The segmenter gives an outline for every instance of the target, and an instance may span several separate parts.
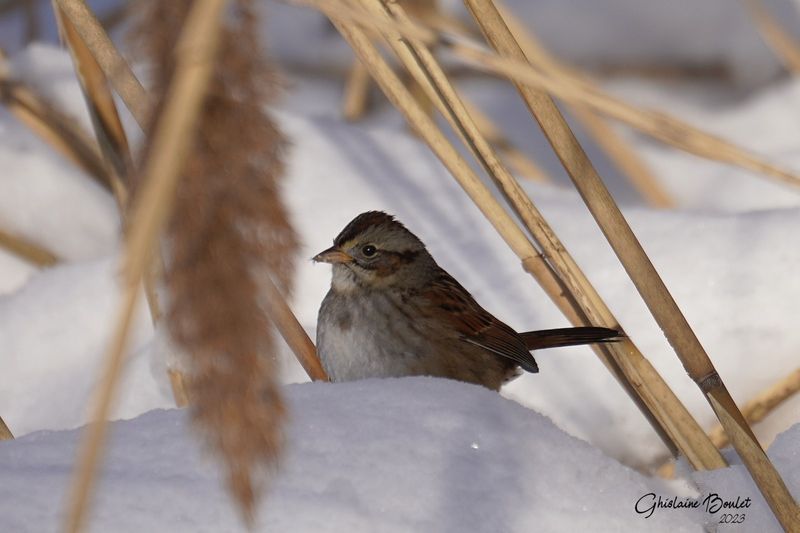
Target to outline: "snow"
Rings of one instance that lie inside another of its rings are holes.
[[[751,498],[752,507],[730,512],[746,514],[746,531],[781,531],[776,519],[769,511],[766,503],[742,464],[732,453],[727,456],[732,466],[724,469],[713,471],[697,472],[692,475],[702,493],[718,492],[725,500],[735,501],[737,497],[742,499]],[[797,444],[800,439],[800,424],[796,424],[790,429],[779,436],[769,450],[769,457],[781,474],[796,502],[800,498],[800,449]],[[744,526],[728,524],[721,525],[718,531],[741,531]]]
[[[678,532],[699,531],[692,513],[662,514],[646,520],[632,510],[636,500],[652,490],[671,497],[669,488],[620,465],[584,442],[564,434],[545,418],[478,386],[431,378],[405,378],[336,384],[293,385],[285,388],[292,414],[284,460],[259,513],[257,531],[330,532],[353,531],[395,532],[422,531],[452,532],[543,531],[590,530],[602,523],[605,531],[640,531],[643,526]],[[133,420],[114,423],[106,460],[108,467],[99,486],[90,531],[234,531],[241,526],[219,484],[215,465],[204,457],[188,427],[186,413],[175,409],[152,411]],[[79,432],[39,432],[0,446],[0,468],[5,482],[0,487],[0,512],[7,532],[40,532],[57,530]]]
[[[538,352],[541,373],[521,377],[496,394],[465,385],[434,379],[382,380],[343,384],[311,384],[287,347],[279,347],[291,409],[288,454],[263,507],[259,527],[266,531],[550,531],[596,529],[607,531],[694,531],[718,525],[719,515],[659,509],[648,520],[632,511],[637,498],[651,491],[666,498],[718,494],[751,499],[744,530],[776,531],[778,527],[734,453],[730,469],[682,476],[699,489],[668,485],[637,473],[655,470],[668,454],[641,415],[589,349],[581,347]],[[118,302],[119,217],[112,197],[0,107],[0,227],[48,248],[65,260],[51,269],[38,270],[0,249],[0,413],[19,440],[0,443],[0,515],[7,531],[56,530],[80,426],[87,422],[87,405],[100,370]],[[374,112],[356,125],[340,120],[341,79],[298,69],[299,65],[349,65],[351,54],[315,12],[271,2],[265,30],[275,57],[296,69],[287,75],[285,98],[272,112],[292,141],[283,193],[302,243],[292,308],[313,339],[318,307],[331,279],[328,267],[310,262],[357,213],[378,208],[394,214],[425,241],[435,258],[489,310],[520,331],[568,325],[505,244],[445,170],[376,93]],[[621,129],[679,205],[664,212],[648,208],[589,138],[577,131],[644,247],[740,405],[797,367],[800,248],[792,245],[800,219],[800,193],[749,172],[694,157]],[[625,100],[666,111],[789,168],[800,169],[800,132],[794,111],[800,104],[800,80],[773,79],[778,67],[742,16],[740,4],[715,0],[656,4],[616,0],[561,2],[507,2],[527,17],[553,51],[577,64],[726,64],[740,84],[649,81],[630,77],[605,81],[606,88]],[[114,436],[92,526],[96,530],[234,531],[240,526],[212,464],[186,429],[185,413],[174,410],[165,368],[176,359],[162,330],[153,331],[145,305],[138,309],[114,424]],[[501,125],[513,142],[555,175],[555,185],[521,181],[625,329],[706,430],[717,421],[694,383],[690,380],[511,87],[492,80],[466,78],[458,86]],[[46,44],[34,44],[15,53],[6,66],[89,129],[88,117],[66,53]],[[800,492],[800,396],[794,397],[753,429],[769,451],[792,491]],[[769,2],[790,29],[796,15],[788,0]],[[141,137],[127,114],[124,121],[134,142]],[[455,0],[444,4],[463,15]]]

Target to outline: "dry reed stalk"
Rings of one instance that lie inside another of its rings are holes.
[[[39,267],[49,267],[59,262],[59,258],[52,252],[41,246],[33,243],[23,238],[6,232],[0,229],[0,247],[25,260]]]
[[[800,74],[800,47],[797,42],[780,24],[770,13],[761,0],[745,0],[745,5],[764,41],[775,54],[787,70],[795,74]]]
[[[328,377],[316,353],[315,346],[291,310],[277,287],[267,275],[264,280],[264,294],[266,302],[266,308],[270,318],[285,340],[306,372],[313,381],[327,381]]]
[[[419,21],[423,24],[429,24],[431,20],[440,16],[440,9],[437,0],[397,0],[409,14],[409,16]],[[430,116],[434,116],[435,106],[434,100],[431,99],[427,89],[423,87],[415,76],[409,76],[406,81],[411,94],[420,105],[424,112]]]
[[[129,330],[136,307],[138,294],[138,283],[127,282],[125,291],[104,367],[101,380],[95,392],[96,398],[92,407],[92,424],[88,425],[84,431],[84,440],[79,452],[68,496],[69,500],[64,528],[68,533],[76,533],[82,530],[87,515],[94,479],[106,438],[106,427],[117,385],[122,369]]]
[[[419,108],[411,96],[371,44],[366,36],[356,28],[343,24],[336,19],[336,14],[329,11],[328,15],[343,35],[349,42],[391,101],[400,109],[417,132],[429,145],[510,246],[523,259],[523,264],[530,273],[538,269],[549,275],[543,286],[553,288],[549,291],[561,305],[559,282],[538,255],[537,251],[466,163],[429,118]],[[675,448],[663,427],[656,423],[654,427],[670,449]],[[576,310],[560,305],[572,320],[582,321]],[[641,381],[634,385],[634,389],[645,391],[649,390]],[[615,359],[607,358],[608,363],[613,369],[616,364]],[[651,412],[645,409],[646,417]],[[712,446],[714,453],[719,454]],[[675,424],[669,426],[674,429]]]
[[[103,162],[91,137],[78,126],[75,121],[63,114],[39,96],[28,87],[19,82],[0,77],[0,100],[14,117],[24,124],[43,140],[84,171],[104,188],[111,188]]]
[[[62,11],[53,0],[53,8],[62,38],[66,43],[71,55],[75,70],[89,113],[100,151],[105,161],[111,187],[119,208],[123,210],[127,203],[127,189],[125,182],[132,169],[132,159],[127,139],[105,76],[91,53],[75,30],[70,20],[64,16]]]
[[[170,211],[179,174],[191,144],[192,136],[211,73],[216,51],[220,14],[226,0],[199,0],[195,5],[182,31],[177,52],[175,75],[153,138],[152,148],[143,168],[144,177],[141,191],[133,208],[130,231],[127,236],[125,259],[123,270],[125,293],[96,398],[92,411],[93,424],[87,427],[71,487],[65,529],[71,533],[80,531],[84,525],[94,477],[105,441],[107,420],[115,394],[124,359],[127,338],[138,298],[139,286],[154,253],[156,240],[165,224]]]
[[[669,195],[648,166],[631,145],[621,137],[607,121],[590,110],[582,106],[572,106],[571,111],[582,127],[592,138],[627,179],[644,200],[651,206],[660,209],[668,209],[676,206],[674,199]]]
[[[367,109],[371,78],[366,70],[357,59],[354,59],[346,81],[343,98],[343,117],[349,121],[356,121],[363,117]],[[438,8],[435,1],[429,0],[402,0],[419,20],[428,20],[438,13]],[[419,88],[412,81],[411,89],[416,98],[420,97],[416,92]],[[430,103],[421,97],[419,102]]]
[[[800,176],[795,172],[781,168],[752,153],[727,141],[698,129],[668,114],[649,109],[638,108],[586,84],[581,80],[544,69],[540,72],[530,67],[527,62],[519,58],[498,57],[475,48],[458,45],[452,50],[459,56],[470,59],[474,67],[504,75],[517,83],[543,90],[573,105],[583,105],[598,113],[623,123],[659,141],[700,157],[744,168],[784,184],[800,187]]]
[[[800,174],[781,168],[727,141],[698,129],[665,113],[649,109],[639,108],[607,94],[579,79],[546,69],[536,70],[524,59],[500,57],[484,50],[483,46],[454,41],[415,23],[405,24],[381,22],[375,17],[345,6],[341,0],[291,0],[295,3],[311,6],[324,11],[337,10],[337,16],[343,21],[369,25],[376,29],[387,29],[400,32],[405,37],[416,38],[427,44],[433,43],[446,47],[455,55],[467,61],[477,69],[502,75],[522,84],[546,91],[572,105],[583,105],[602,115],[612,118],[664,143],[700,157],[744,168],[779,182],[797,187],[800,183]]]
[[[800,391],[800,369],[797,369],[771,386],[743,405],[741,409],[742,414],[751,425],[761,421],[784,402]],[[723,427],[718,424],[710,433],[710,438],[719,449],[731,444]]]
[[[400,39],[397,34],[387,33],[385,37],[406,67],[417,77],[420,84],[425,87],[442,112],[501,190],[530,233],[538,242],[564,282],[560,281],[540,256],[535,253],[531,256],[520,255],[526,270],[533,274],[558,306],[575,325],[584,325],[589,322],[618,328],[617,321],[526,194],[499,161],[481,134],[438,63],[424,44],[413,39]],[[721,465],[723,460],[699,426],[692,418],[665,383],[631,342],[597,348],[595,350],[658,431],[672,451],[677,447],[669,442],[676,442],[695,465],[707,468]],[[377,17],[395,16],[401,23],[408,21],[398,3],[388,1],[366,0],[362,2]]]
[[[190,400],[188,394],[184,375],[180,371],[170,368],[168,371],[168,375],[170,382],[170,384],[177,407],[181,408],[188,407]]]
[[[675,350],[690,377],[696,382],[711,405],[748,470],[782,526],[789,531],[800,530],[800,508],[792,498],[780,476],[760,446],[706,353],[641,246],[594,168],[553,102],[547,94],[516,84],[531,112],[541,126],[574,183],[652,314]],[[465,3],[492,46],[503,56],[509,56],[517,60],[524,60],[524,54],[500,15],[490,0],[465,0]]]
[[[502,132],[489,116],[482,112],[478,106],[468,100],[465,96],[461,95],[462,102],[481,133],[487,140],[503,157],[512,168],[522,176],[537,182],[552,182],[553,178],[531,158],[515,146]],[[439,9],[428,13],[423,22],[429,27],[437,31],[450,32],[460,35],[472,37],[473,32],[465,25],[456,19],[445,15]]]
[[[13,434],[8,427],[1,416],[0,418],[0,441],[7,440],[13,440],[14,438]]]
[[[536,182],[545,183],[553,182],[553,178],[531,158],[519,149],[505,136],[497,125],[475,105],[462,96],[462,101],[468,113],[473,119],[478,129],[491,145],[495,147],[511,167],[520,175]]]
[[[143,129],[148,122],[149,114],[152,108],[150,97],[133,73],[125,60],[114,45],[99,22],[83,0],[54,0],[65,15],[73,25],[76,31],[92,54],[101,68],[114,89],[122,99],[136,121]]]
[[[356,121],[363,117],[367,109],[370,84],[371,79],[368,73],[358,59],[354,59],[345,84],[343,99],[343,115],[346,120],[351,121]]]
[[[659,208],[670,208],[676,205],[645,163],[631,146],[602,118],[598,116],[591,110],[581,105],[572,105],[571,111],[582,127],[624,175],[649,205]],[[567,72],[571,75],[583,79],[588,86],[593,83],[584,76],[566,67],[553,57],[531,31],[522,25],[518,19],[499,1],[495,0],[495,5],[522,49],[526,58],[534,65],[543,64],[556,71]]]
[[[164,271],[163,258],[159,250],[154,257],[154,261],[144,276],[143,285],[146,299],[150,313],[151,321],[155,328],[163,317],[163,312],[157,290],[157,283]],[[189,406],[189,394],[186,388],[184,375],[179,370],[172,368],[168,368],[167,372],[171,389],[176,406],[180,408]]]

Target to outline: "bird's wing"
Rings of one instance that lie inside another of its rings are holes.
[[[454,278],[441,269],[436,278],[421,291],[420,295],[425,304],[423,313],[430,318],[441,320],[448,324],[461,340],[513,361],[529,372],[538,372],[538,365],[526,347],[524,341],[514,330],[482,308],[467,291]]]

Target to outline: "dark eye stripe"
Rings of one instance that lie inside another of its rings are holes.
[[[381,252],[387,255],[397,258],[397,261],[401,263],[410,263],[419,255],[420,251],[411,250],[402,252],[386,251]]]

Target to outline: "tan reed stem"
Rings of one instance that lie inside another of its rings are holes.
[[[479,107],[470,102],[465,96],[461,95],[462,102],[482,134],[498,151],[513,169],[523,176],[537,182],[552,182],[552,177],[528,156],[512,144],[490,117],[482,112]],[[461,35],[468,35],[469,31],[466,26],[451,18],[444,15],[441,10],[436,6],[421,9],[417,7],[417,13],[409,8],[414,5],[407,2],[399,2],[397,5],[408,12],[406,17],[395,19],[396,22],[412,24],[411,17],[421,20],[427,26],[439,30],[455,32]],[[386,20],[391,23],[391,18]],[[384,35],[387,30],[383,30]]]
[[[765,42],[781,62],[787,70],[796,75],[800,73],[800,48],[797,42],[780,24],[772,15],[761,0],[745,0],[744,3],[749,13]]]
[[[167,371],[173,396],[177,407],[181,408],[188,407],[190,400],[183,373],[170,367]]]
[[[536,182],[552,182],[553,178],[530,157],[513,144],[502,132],[496,124],[464,95],[462,93],[461,99],[468,113],[472,118],[482,134],[498,152],[512,169],[521,176]],[[474,37],[474,32],[459,20],[437,13],[436,16],[428,18],[426,22],[430,28],[440,32],[449,32],[469,38]],[[427,43],[420,41],[421,45]]]
[[[356,121],[362,118],[367,108],[368,97],[370,84],[370,78],[368,73],[358,59],[354,59],[345,84],[343,100],[343,115],[346,120],[351,121]]]
[[[463,94],[461,98],[465,108],[474,121],[478,129],[491,145],[495,147],[507,162],[518,174],[535,182],[546,183],[553,182],[553,178],[531,158],[524,153],[511,142],[493,122],[490,117],[482,112],[479,107],[470,102]]]
[[[800,510],[789,493],[782,479],[761,448],[703,348],[630,228],[599,176],[550,97],[545,93],[517,84],[518,89],[532,113],[539,123],[583,198],[643,299],[681,360],[687,372],[698,385],[717,415],[748,470],[783,527],[789,531],[800,530]],[[465,3],[491,44],[501,55],[523,60],[524,54],[498,12],[490,0],[465,0]]]
[[[605,120],[583,105],[574,105],[569,108],[582,127],[622,172],[646,202],[655,208],[673,208],[675,204],[645,163],[636,152]],[[495,0],[495,5],[522,49],[527,60],[534,64],[543,64],[556,71],[560,71],[582,79],[589,86],[593,85],[589,79],[563,65],[550,54],[530,29],[525,27],[499,0]]]
[[[0,247],[37,266],[42,267],[49,267],[59,262],[59,258],[54,254],[45,248],[20,237],[6,232],[0,229]]]
[[[93,481],[105,442],[107,419],[111,410],[111,405],[123,364],[128,333],[138,299],[138,284],[129,283],[126,288],[120,312],[109,349],[109,353],[103,373],[103,378],[96,392],[97,398],[93,411],[92,423],[86,427],[84,440],[73,476],[69,496],[68,513],[65,524],[65,532],[76,533],[82,530],[88,509]]]
[[[399,39],[398,34],[386,33],[387,40],[409,70],[417,77],[420,84],[430,92],[430,96],[504,194],[530,233],[544,249],[545,254],[565,283],[561,282],[540,256],[521,257],[527,271],[533,274],[555,302],[577,326],[590,322],[617,328],[617,321],[527,195],[500,162],[475,125],[441,67],[422,42],[412,39]],[[722,459],[705,434],[655,371],[631,342],[623,344],[596,347],[597,353],[628,392],[668,446],[674,451],[676,444],[699,467],[712,467],[720,464]],[[378,16],[394,15],[401,23],[407,21],[401,7],[393,1],[365,0],[363,4]]]
[[[309,376],[314,381],[328,381],[328,377],[316,353],[315,346],[291,310],[283,296],[267,274],[263,278],[266,304],[265,308],[270,318]]]
[[[742,406],[741,411],[746,420],[752,425],[762,421],[771,412],[800,391],[800,369],[797,369],[760,393]],[[723,427],[718,424],[710,433],[710,438],[718,448],[723,448],[730,443]]]
[[[104,160],[112,190],[119,208],[123,209],[127,202],[127,187],[124,182],[128,177],[132,168],[132,160],[126,135],[116,109],[112,94],[108,88],[107,81],[98,64],[75,30],[71,22],[53,0],[53,8],[63,39],[66,43],[71,55],[79,83],[85,99],[97,141]]]
[[[0,416],[0,441],[7,440],[13,440],[14,436],[2,418]]]
[[[518,58],[497,57],[474,48],[459,45],[452,50],[461,57],[469,59],[474,67],[501,74],[521,84],[546,91],[570,104],[586,106],[596,112],[619,121],[660,141],[697,156],[744,168],[763,175],[776,181],[794,186],[800,186],[800,176],[795,172],[781,168],[729,142],[700,130],[667,114],[653,110],[637,108],[605,93],[594,87],[588,87],[581,81],[544,69],[540,72],[530,67],[528,63]]]
[[[83,0],[54,0],[73,25],[76,31],[97,61],[112,86],[125,103],[140,127],[144,129],[148,122],[148,117],[152,107],[149,96],[130,68],[125,60],[118,51],[99,22]]]
[[[144,164],[142,189],[133,208],[130,231],[127,237],[124,270],[125,295],[107,359],[107,364],[92,412],[93,424],[87,427],[87,433],[73,480],[65,528],[70,533],[80,531],[84,524],[91,490],[96,469],[105,440],[107,420],[121,371],[127,338],[137,300],[140,283],[152,261],[157,237],[161,233],[170,211],[181,168],[194,138],[192,134],[204,98],[217,50],[220,16],[226,0],[199,0],[192,6],[176,49],[176,64],[174,77],[165,99],[166,104],[158,121],[152,141],[152,150]]]
[[[13,116],[65,157],[74,163],[102,186],[110,189],[102,159],[91,137],[71,119],[56,109],[23,84],[0,77],[0,100]]]

